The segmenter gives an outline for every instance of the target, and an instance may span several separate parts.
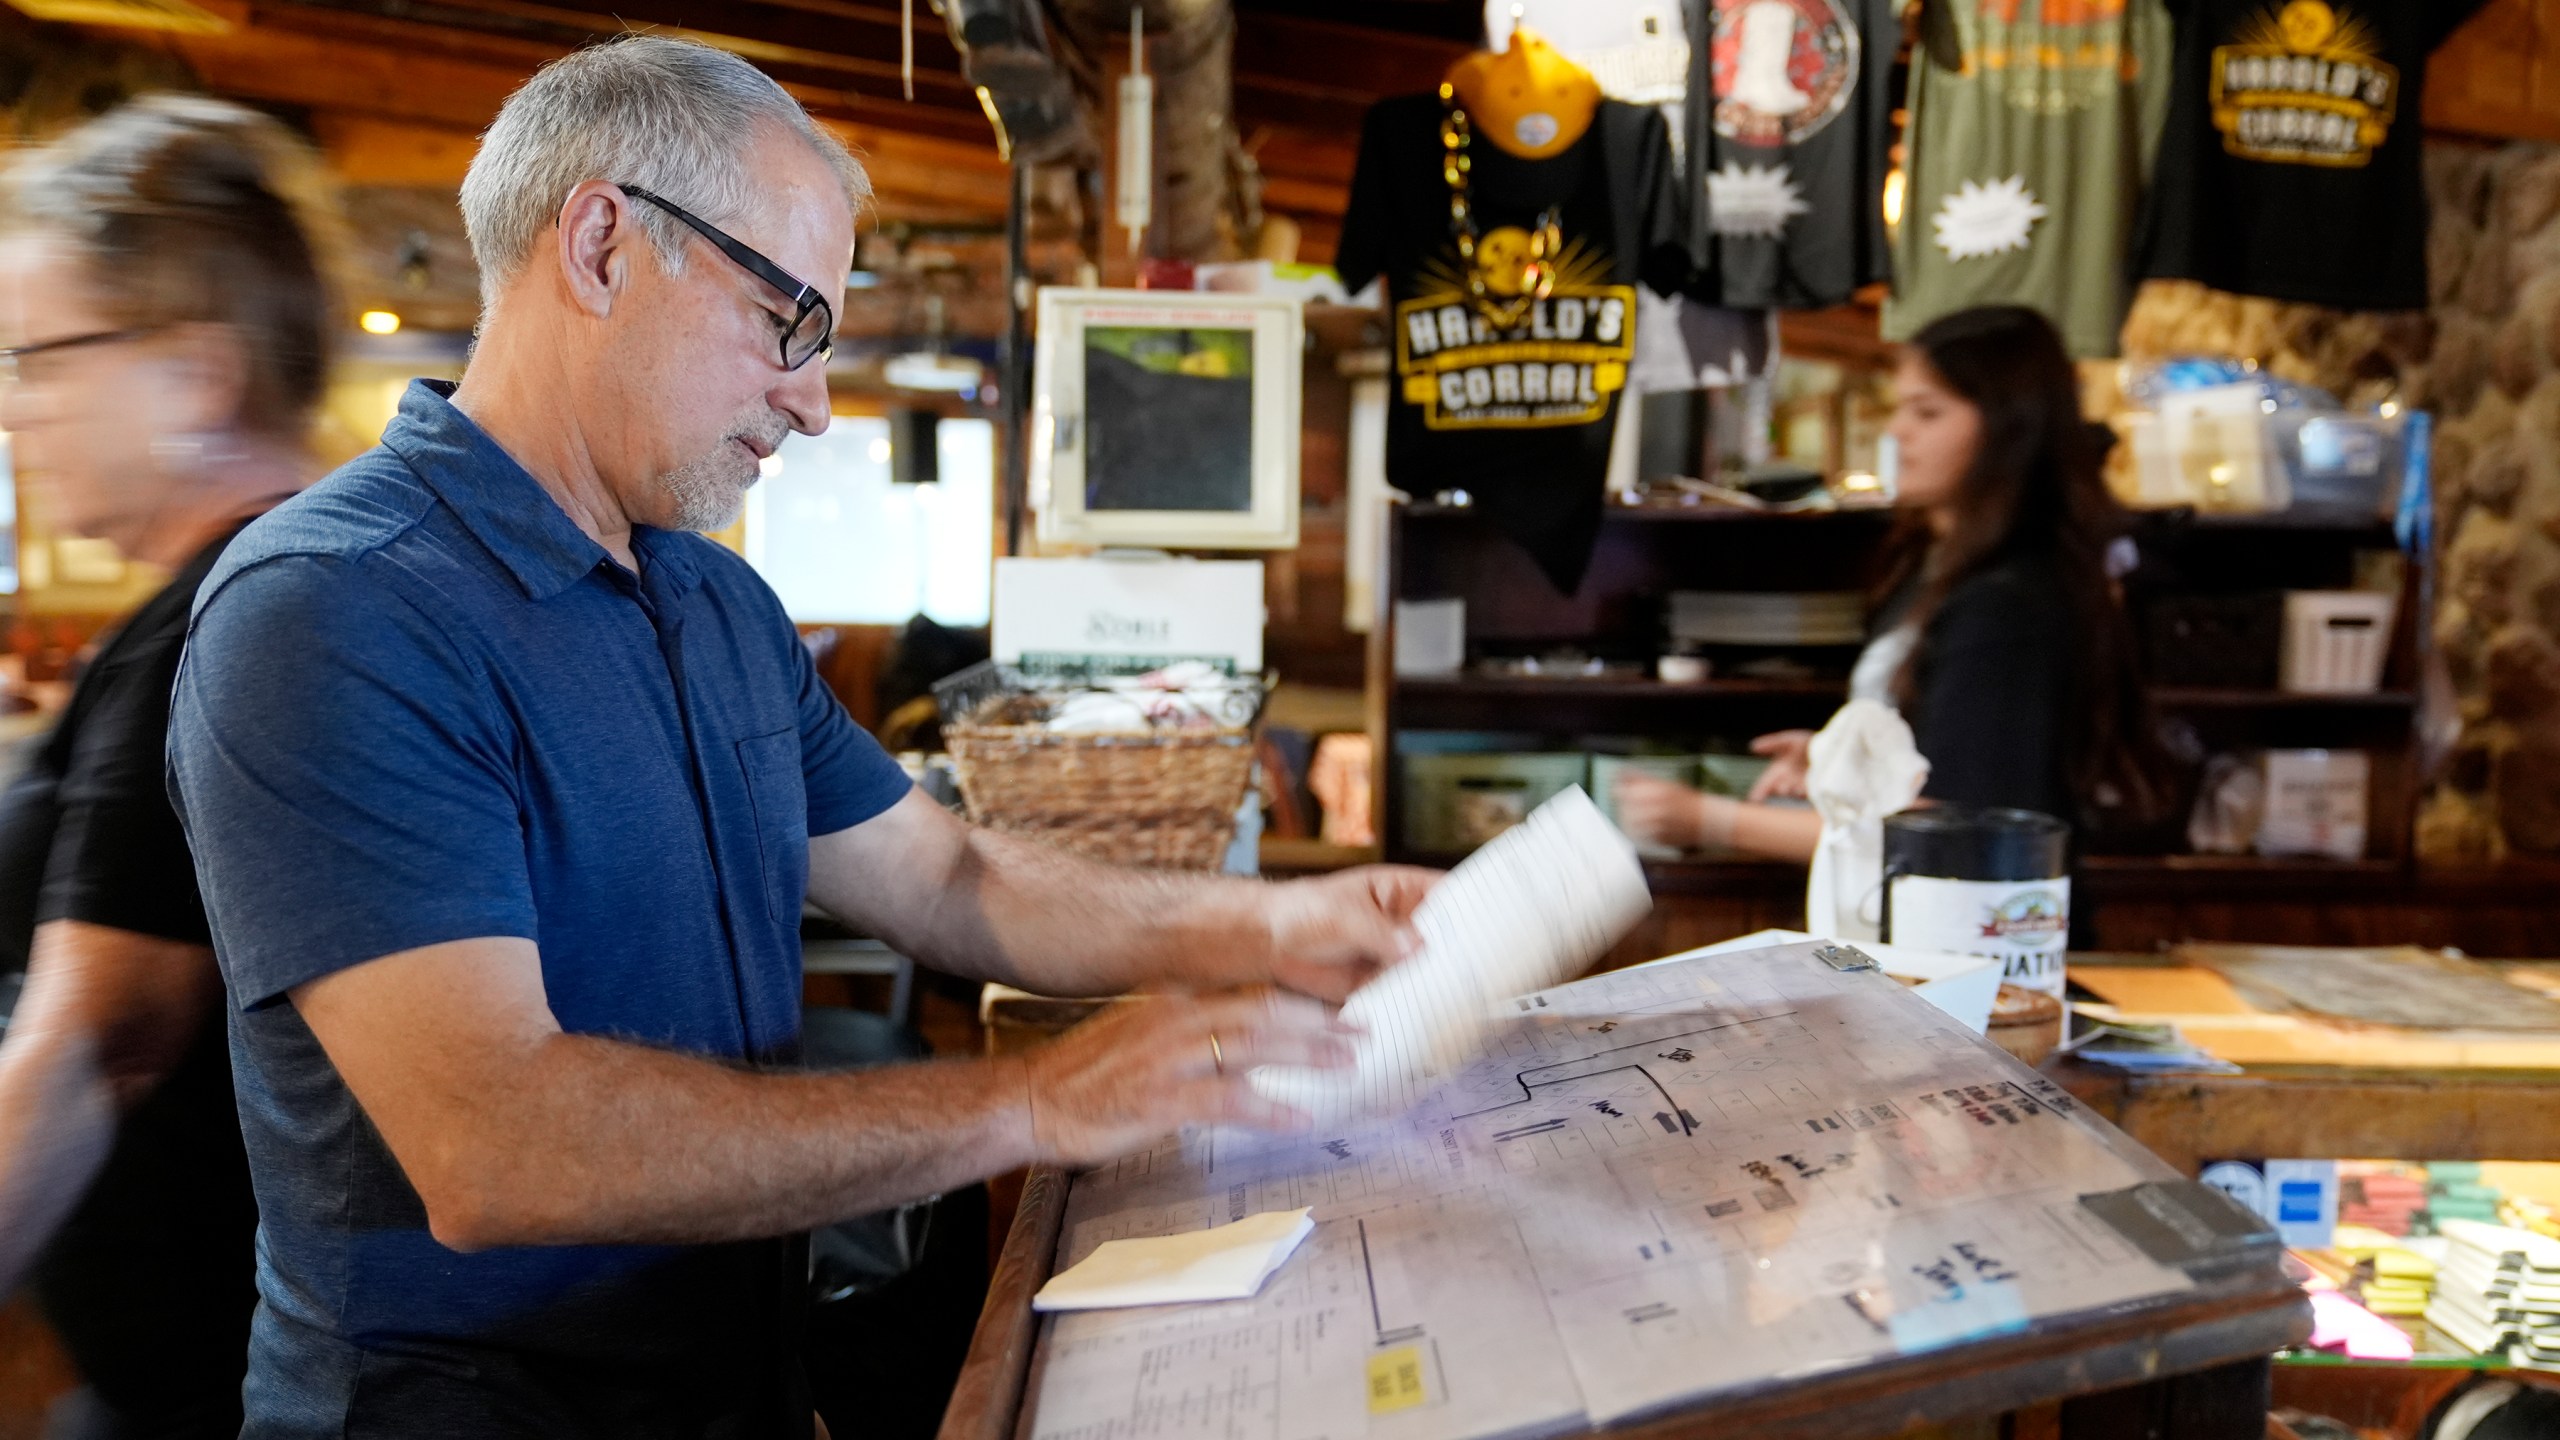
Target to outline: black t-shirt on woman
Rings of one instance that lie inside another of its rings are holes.
[[[256,1303],[253,1247],[257,1218],[233,1096],[223,1007],[209,1006],[179,1063],[157,1088],[124,1116],[105,1166],[39,1262],[35,1284],[42,1305],[90,1387],[122,1418],[150,1435],[237,1435],[250,1315]],[[167,794],[164,757],[169,700],[196,591],[237,528],[197,554],[109,640],[90,664],[55,732],[39,746],[9,803],[41,808],[47,781],[58,817],[49,828],[23,813],[0,820],[0,873],[41,875],[33,913],[0,916],[20,936],[44,921],[73,920],[208,947],[209,933],[190,855]]]

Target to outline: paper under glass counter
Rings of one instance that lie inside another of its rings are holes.
[[[1000,1276],[944,1440],[1001,1435],[1058,1439],[1446,1440],[1708,1424],[1715,1434],[1888,1434],[1916,1421],[1968,1418],[2177,1373],[2256,1363],[2257,1420],[2263,1421],[2264,1355],[2308,1333],[2301,1294],[2283,1279],[2275,1237],[2259,1221],[2145,1153],[2065,1093],[1846,950],[1811,942],[1609,973],[1523,999],[1406,1115],[1292,1139],[1200,1132],[1074,1178],[1035,1177],[1003,1268],[1047,1274],[1108,1239],[1192,1230],[1268,1210],[1313,1205],[1317,1231],[1253,1300],[1015,1320],[1008,1312],[1019,1277]]]

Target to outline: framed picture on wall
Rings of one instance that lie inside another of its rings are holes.
[[[1298,544],[1302,313],[1296,298],[1192,292],[1050,288],[1039,294],[1029,465],[1041,543],[1200,549],[1286,549]]]

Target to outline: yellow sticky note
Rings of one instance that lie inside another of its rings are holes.
[[[1376,1353],[1368,1362],[1368,1410],[1373,1415],[1397,1412],[1422,1404],[1426,1398],[1422,1356],[1418,1346],[1405,1346]]]

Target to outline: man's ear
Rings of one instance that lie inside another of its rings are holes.
[[[177,383],[165,399],[179,414],[168,418],[173,432],[205,434],[224,432],[239,423],[247,395],[249,366],[245,338],[231,325],[202,322],[177,325],[163,338],[161,349],[171,366],[172,377]]]
[[[557,215],[555,230],[555,257],[570,299],[578,308],[599,319],[610,315],[614,302],[630,285],[633,246],[647,243],[637,223],[635,203],[615,185],[591,179],[573,188]]]

